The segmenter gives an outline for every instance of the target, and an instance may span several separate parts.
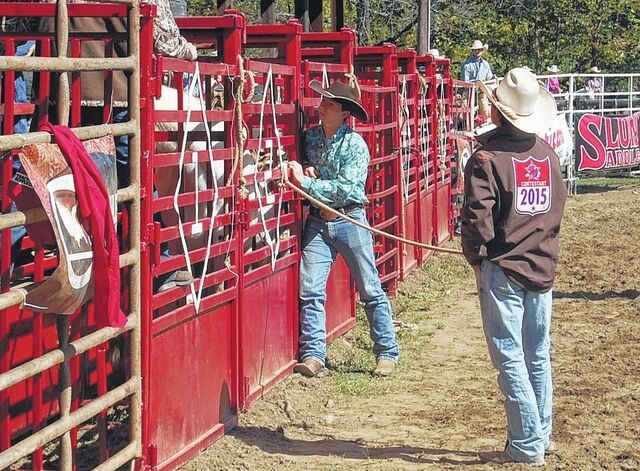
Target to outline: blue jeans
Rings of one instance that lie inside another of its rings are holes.
[[[384,358],[394,361],[398,360],[399,350],[392,324],[392,314],[390,304],[381,286],[374,258],[372,237],[369,232],[340,218],[330,222],[315,216],[310,216],[305,223],[300,274],[300,360],[312,358],[324,364],[326,355],[326,317],[325,312],[326,286],[331,267],[338,254],[342,255],[353,277],[370,326],[370,336],[374,343],[374,352],[377,358]],[[365,209],[358,208],[351,211],[349,216],[366,224]]]
[[[550,329],[552,306],[552,291],[538,292],[523,289],[511,281],[499,266],[485,260],[477,277],[478,287],[484,331],[492,363],[498,371],[498,384],[505,398],[508,432],[507,453],[516,460],[528,463],[544,461],[544,451],[549,445],[552,428],[552,384],[550,354]]]

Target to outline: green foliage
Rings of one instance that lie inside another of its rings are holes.
[[[483,1],[459,0],[432,0],[432,46],[452,59],[456,74],[460,63],[468,57],[470,42],[479,38],[490,45],[486,56],[496,74],[501,75],[511,67],[527,65],[539,73],[544,73],[550,64],[557,64],[563,72],[583,72],[594,64],[606,72],[634,72],[640,60],[640,0],[487,0]],[[414,0],[346,0],[345,5],[345,23],[356,31],[362,44],[372,45],[391,40],[401,48],[416,47],[418,2]],[[244,12],[250,22],[260,22],[260,0],[233,0],[233,7]],[[295,0],[276,0],[277,22],[284,22],[295,17]],[[208,0],[188,0],[190,15],[215,14],[216,2]],[[330,0],[324,0],[324,28],[330,29]]]

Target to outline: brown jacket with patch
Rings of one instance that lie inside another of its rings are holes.
[[[479,137],[481,148],[472,155],[465,169],[465,204],[462,214],[462,245],[464,254],[471,265],[479,265],[485,259],[500,266],[511,280],[523,288],[535,291],[544,291],[552,288],[557,262],[559,230],[567,194],[557,156],[553,150],[545,141],[534,135],[521,132],[508,123]]]

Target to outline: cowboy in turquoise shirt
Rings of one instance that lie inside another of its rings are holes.
[[[334,135],[327,139],[322,125],[311,128],[305,131],[303,141],[304,149],[302,163],[303,167],[314,167],[319,178],[312,178],[305,175],[300,183],[303,189],[312,196],[333,207],[340,208],[353,204],[364,204],[368,202],[365,196],[365,185],[369,160],[369,153],[365,140],[343,121]]]
[[[344,259],[354,280],[369,323],[377,362],[374,374],[387,377],[393,373],[400,352],[393,328],[391,307],[381,285],[375,261],[372,236],[368,231],[340,217],[312,206],[304,228],[300,269],[300,361],[293,370],[308,377],[317,375],[324,367],[326,355],[326,313],[325,308],[327,280],[333,263],[339,254]],[[304,148],[303,165],[294,161],[290,162],[293,183],[301,187],[314,198],[340,211],[344,215],[366,226],[367,220],[363,205],[367,202],[365,188],[369,159],[369,153],[365,140],[345,123],[350,115],[367,122],[367,113],[359,102],[357,90],[337,80],[326,90],[315,80],[309,85],[324,97],[318,110],[322,124],[304,132]]]

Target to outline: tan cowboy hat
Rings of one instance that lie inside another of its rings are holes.
[[[427,51],[427,54],[434,56],[434,58],[438,59],[442,59],[446,56],[442,55],[440,55],[439,50],[434,48]]]
[[[479,40],[474,40],[470,48],[472,50],[488,50],[488,45]]]
[[[547,68],[547,71],[551,73],[558,73],[559,71],[559,70],[558,66],[554,64],[555,65],[551,65],[553,66]]]
[[[549,92],[538,84],[536,77],[530,72],[521,68],[514,68],[507,73],[496,89],[492,93],[482,81],[475,82],[488,97],[492,103],[497,108],[507,121],[517,128],[527,133],[535,134],[547,125],[558,114],[555,100]]]
[[[601,73],[601,70],[596,66],[594,66],[587,70],[587,73]]]
[[[334,81],[326,90],[318,80],[312,80],[309,84],[310,87],[321,95],[339,102],[343,106],[343,110],[351,113],[351,115],[364,122],[368,122],[368,115],[365,109],[359,102],[360,99],[358,90],[341,81]]]

